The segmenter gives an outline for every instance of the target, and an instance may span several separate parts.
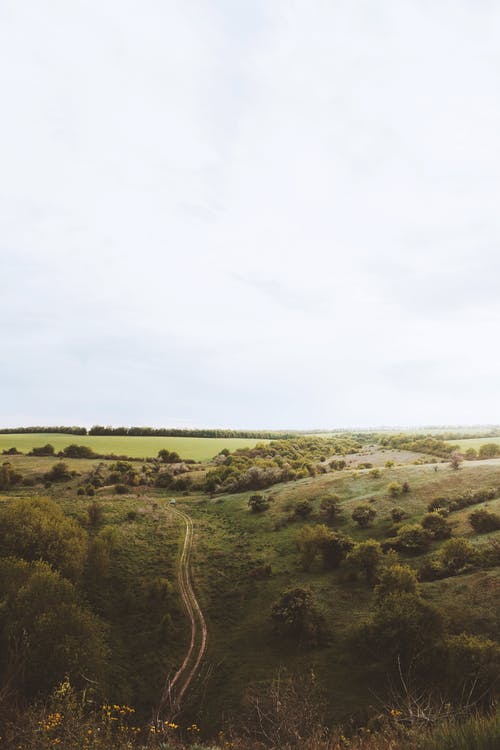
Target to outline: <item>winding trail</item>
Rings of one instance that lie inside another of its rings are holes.
[[[178,575],[178,582],[181,595],[191,626],[191,636],[188,650],[181,665],[171,680],[168,681],[162,695],[160,703],[160,712],[169,712],[171,720],[180,712],[185,694],[198,673],[200,665],[206,649],[207,639],[207,629],[204,616],[194,591],[191,578],[191,554],[193,538],[193,519],[184,512],[171,506],[170,511],[185,522],[185,531],[184,542],[179,562]]]

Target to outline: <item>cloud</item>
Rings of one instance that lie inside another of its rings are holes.
[[[237,4],[222,0],[194,2],[50,2],[29,0],[21,5],[9,1],[0,6],[0,90],[4,115],[0,124],[0,287],[2,422],[48,421],[292,427],[393,423],[500,421],[496,381],[500,363],[495,347],[500,314],[498,248],[499,240],[500,10],[492,3],[356,2],[289,2]]]

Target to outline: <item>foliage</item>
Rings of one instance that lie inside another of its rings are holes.
[[[500,516],[485,509],[479,509],[469,514],[469,521],[473,529],[478,533],[484,533],[493,532],[500,529]]]
[[[323,548],[327,545],[331,535],[330,531],[326,525],[318,525],[314,526],[308,525],[304,525],[298,533],[296,539],[296,545],[299,552],[299,557],[301,564],[303,570],[308,571],[311,567],[317,556],[322,552]]]
[[[406,514],[405,510],[401,507],[397,506],[392,508],[390,512],[391,518],[394,523],[398,523],[400,522],[405,518]]]
[[[325,632],[324,619],[317,606],[310,589],[302,587],[295,587],[283,591],[276,603],[272,606],[271,617],[275,632],[281,636],[292,638],[302,645],[312,646],[320,644]]]
[[[401,484],[397,482],[394,481],[389,484],[387,490],[388,488],[388,494],[392,497],[397,497],[402,494],[403,490],[403,488]]]
[[[425,551],[430,545],[432,537],[429,531],[420,524],[404,524],[398,531],[396,539],[396,548],[404,552],[413,553],[419,553]]]
[[[377,572],[383,556],[382,548],[379,542],[371,539],[355,544],[346,556],[346,561],[352,568],[360,570],[364,573],[368,584],[373,584],[376,579]]]
[[[3,664],[10,664],[11,678],[14,685],[26,695],[35,695],[41,690],[47,691],[66,674],[71,674],[81,684],[81,671],[90,677],[102,677],[107,656],[102,625],[87,609],[80,604],[74,586],[46,563],[26,561],[10,557],[0,559],[0,599],[2,603],[0,610],[0,644]]]
[[[264,495],[260,494],[254,494],[249,497],[248,501],[248,505],[253,513],[259,513],[264,511],[269,508],[269,500]]]
[[[449,540],[442,546],[439,557],[443,565],[451,574],[455,574],[464,568],[473,561],[476,553],[474,547],[470,542],[463,538],[454,538]]]
[[[323,565],[326,570],[337,568],[354,546],[354,541],[348,536],[340,532],[330,532],[328,538],[323,540],[321,552],[323,559]]]
[[[16,555],[29,561],[44,560],[52,565],[64,575],[74,579],[81,575],[87,554],[87,534],[73,519],[66,517],[60,508],[54,501],[43,498],[20,499],[0,508],[0,547],[2,555]]]
[[[374,591],[375,601],[379,604],[388,596],[399,594],[407,594],[420,595],[420,588],[415,571],[407,565],[395,564],[382,570],[380,574],[378,583]]]
[[[340,498],[337,494],[332,494],[322,498],[320,502],[320,510],[322,514],[326,517],[327,521],[331,523],[339,513],[339,508]]]
[[[434,539],[441,540],[449,538],[451,535],[451,526],[441,514],[437,512],[432,512],[425,515],[422,520],[422,527],[428,531]]]
[[[52,466],[51,470],[45,474],[44,478],[46,481],[55,482],[66,481],[71,478],[67,464],[61,461],[56,463]]]
[[[294,514],[299,518],[306,518],[312,514],[313,508],[310,502],[306,500],[300,500],[295,503],[294,510]]]
[[[351,515],[352,519],[357,523],[360,528],[366,528],[371,525],[376,515],[376,511],[370,504],[366,503],[359,503],[354,509]]]

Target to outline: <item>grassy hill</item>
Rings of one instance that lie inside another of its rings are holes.
[[[325,570],[319,555],[308,571],[303,569],[296,540],[303,527],[325,525],[358,543],[371,539],[386,545],[398,532],[390,511],[397,505],[404,511],[404,524],[418,524],[435,498],[453,498],[494,488],[496,497],[453,509],[446,518],[453,538],[462,537],[480,550],[500,539],[500,531],[478,535],[468,520],[471,511],[483,508],[500,515],[500,459],[466,461],[455,471],[446,460],[406,450],[394,450],[374,444],[345,455],[345,468],[333,471],[323,457],[316,474],[259,490],[269,504],[263,513],[252,513],[248,501],[256,490],[234,493],[173,490],[157,486],[158,468],[139,462],[121,475],[127,494],[117,494],[116,462],[93,459],[64,459],[68,473],[64,480],[47,483],[44,478],[57,459],[49,457],[8,456],[8,460],[23,479],[0,493],[0,508],[8,508],[19,499],[47,495],[87,533],[91,557],[104,539],[112,539],[109,565],[100,572],[90,557],[84,577],[76,583],[85,601],[106,626],[110,657],[105,689],[109,700],[134,706],[145,719],[157,703],[166,679],[179,663],[190,639],[188,625],[180,600],[176,574],[183,530],[169,511],[169,500],[175,495],[178,508],[187,512],[195,522],[193,579],[208,625],[208,651],[199,677],[184,707],[182,722],[195,721],[208,735],[229,719],[240,718],[254,691],[265,691],[275,676],[302,675],[314,680],[323,702],[326,722],[363,723],[390,698],[390,678],[373,662],[353,649],[353,634],[373,617],[373,585],[347,564]],[[500,567],[479,564],[436,580],[421,580],[422,599],[443,609],[449,634],[471,633],[486,639],[497,639],[500,626],[499,589]],[[271,617],[273,606],[290,586],[309,589],[325,620],[325,636],[319,646],[305,648],[301,642],[275,634]],[[447,540],[434,538],[426,549],[412,554],[402,551],[384,553],[384,566],[398,561],[419,572],[426,561],[438,557]],[[377,513],[371,525],[361,529],[350,516],[359,503],[366,503]],[[323,498],[338,496],[339,512],[329,521],[320,507]],[[158,441],[165,446],[169,438],[91,438],[91,440],[124,441]],[[203,477],[214,463],[195,466],[192,475]],[[311,506],[305,518],[295,511],[304,500]],[[61,440],[86,444],[85,437],[57,436]],[[98,518],[92,522],[89,509],[94,503],[99,507]],[[8,446],[24,447],[11,435],[6,436]],[[42,444],[53,440],[47,435],[36,435]],[[396,496],[391,495],[393,485],[401,487]],[[205,446],[215,439],[200,439]]]

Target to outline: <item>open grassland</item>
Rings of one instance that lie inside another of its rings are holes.
[[[470,448],[477,450],[483,445],[492,443],[496,444],[500,446],[500,437],[486,437],[482,438],[465,438],[454,440],[447,440],[446,442],[450,444],[455,446],[457,450],[464,451]]]
[[[99,460],[64,459],[70,470],[78,473],[69,480],[44,488],[19,485],[0,495],[0,502],[38,494],[48,495],[81,524],[93,539],[110,526],[116,533],[110,570],[98,580],[86,583],[86,593],[94,609],[109,625],[113,670],[110,681],[114,686],[113,700],[134,704],[145,713],[159,695],[166,675],[175,672],[189,639],[188,624],[180,602],[175,573],[182,530],[167,506],[175,494],[178,507],[194,519],[193,581],[208,624],[208,653],[184,711],[183,721],[195,721],[208,732],[226,717],[240,713],[250,689],[267,685],[276,674],[311,674],[326,691],[326,718],[333,722],[364,721],[371,710],[378,710],[389,686],[366,664],[353,657],[348,640],[351,630],[369,618],[374,592],[361,575],[357,577],[342,567],[325,572],[319,558],[306,573],[300,565],[295,541],[302,526],[327,523],[320,509],[321,498],[335,494],[340,498],[340,513],[328,526],[359,541],[370,539],[384,542],[396,532],[389,512],[396,504],[406,511],[405,523],[420,522],[429,502],[438,497],[451,497],[466,491],[500,487],[500,459],[465,462],[455,472],[448,462],[422,463],[422,454],[367,446],[361,453],[347,455],[347,468],[273,486],[261,492],[271,501],[264,513],[251,513],[247,504],[252,492],[208,495],[201,492],[176,492],[151,486],[130,487],[129,494],[117,496],[111,483],[97,488],[93,497],[76,495]],[[496,638],[500,625],[499,588],[500,570],[492,568],[422,584],[424,598],[445,608],[450,621],[489,638]],[[269,613],[282,592],[292,585],[310,587],[325,616],[328,632],[326,642],[317,648],[303,649],[294,641],[275,637]],[[115,445],[156,444],[144,454],[155,455],[161,446],[180,452],[179,443],[219,444],[215,452],[232,443],[254,444],[259,441],[177,438],[86,437],[61,435],[4,436],[5,446],[26,449],[17,437],[28,438],[28,448],[50,442],[58,449],[72,442],[89,445],[98,452],[137,453]],[[476,535],[468,520],[469,512],[481,508],[500,513],[500,498],[452,512],[448,518],[454,536],[464,536],[475,545],[484,545],[488,538],[500,538],[500,532]],[[27,477],[48,471],[56,458],[14,456],[9,459],[16,470]],[[377,513],[372,527],[360,529],[350,517],[355,505],[368,501]],[[436,555],[444,542],[433,541],[428,552],[398,557],[416,570],[427,557]],[[293,515],[297,501],[309,500],[313,510],[306,520]],[[392,482],[409,484],[409,491],[393,499],[387,489]],[[88,508],[95,501],[102,510],[96,527],[89,524]],[[255,574],[266,565],[272,566],[268,577]],[[369,462],[376,470],[356,467]],[[58,447],[52,437],[64,441]],[[396,465],[384,467],[388,459]]]
[[[193,459],[197,461],[208,461],[225,448],[233,451],[239,448],[249,448],[266,441],[254,439],[238,438],[148,437],[71,435],[54,433],[0,434],[0,451],[13,447],[26,454],[34,447],[40,447],[49,443],[53,445],[57,453],[71,444],[88,446],[95,452],[103,455],[114,454],[139,458],[156,457],[159,450],[164,449],[177,452],[182,459]]]
[[[406,465],[382,470],[380,477],[374,479],[369,470],[344,471],[279,485],[265,492],[272,502],[267,512],[253,515],[248,508],[249,493],[208,498],[204,497],[178,498],[178,504],[195,518],[197,533],[195,576],[207,616],[210,636],[203,692],[193,696],[198,708],[198,718],[210,725],[222,706],[235,712],[249,686],[262,684],[281,669],[288,674],[310,669],[327,688],[329,718],[333,721],[346,721],[348,717],[362,716],[363,708],[382,700],[387,687],[365,667],[354,664],[346,644],[346,637],[350,629],[368,619],[373,592],[362,579],[350,579],[342,569],[324,572],[319,563],[306,573],[299,566],[295,539],[303,524],[326,523],[319,510],[320,499],[331,492],[340,495],[342,511],[332,527],[359,541],[372,538],[382,542],[394,533],[389,510],[397,504],[405,509],[408,523],[420,521],[431,499],[444,495],[449,496],[469,488],[477,489],[500,485],[500,460],[469,463],[456,472],[447,465]],[[271,608],[283,590],[294,585],[308,585],[320,603],[329,625],[330,637],[321,649],[305,651],[273,636],[270,620]],[[476,621],[483,622],[488,637],[494,637],[499,623],[498,570],[492,570],[423,584],[424,596],[438,604],[452,607],[457,616],[474,600]],[[485,536],[475,534],[467,521],[469,509],[449,515],[454,535],[464,536],[477,545],[486,542]],[[354,505],[370,499],[378,515],[372,528],[361,529],[350,519]],[[291,518],[295,502],[308,498],[313,506],[313,514],[305,521]],[[401,556],[403,562],[417,568],[427,556],[436,554],[443,542],[434,542],[427,554]],[[396,499],[388,497],[387,486],[393,481],[410,483],[410,492]],[[253,572],[264,564],[271,564],[272,576],[263,580],[255,578]],[[499,500],[474,505],[498,512]]]

